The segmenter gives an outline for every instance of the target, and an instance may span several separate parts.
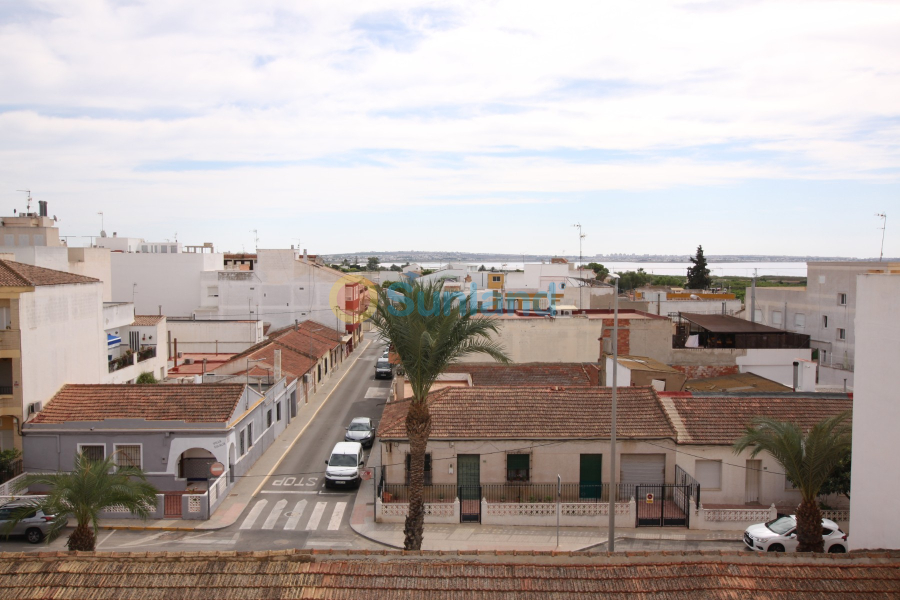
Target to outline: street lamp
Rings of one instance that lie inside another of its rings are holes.
[[[613,553],[615,544],[615,515],[616,493],[616,428],[617,406],[617,347],[618,325],[618,274],[609,275],[615,280],[614,305],[614,323],[612,341],[613,356],[612,373],[611,406],[610,437],[610,461],[609,502],[608,551]]]

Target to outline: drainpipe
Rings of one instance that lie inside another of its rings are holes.
[[[756,307],[756,269],[754,269],[754,275],[752,279],[751,290],[751,322],[756,323],[756,317],[755,313]]]

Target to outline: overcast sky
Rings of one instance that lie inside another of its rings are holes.
[[[688,254],[702,243],[707,253],[877,256],[882,237],[877,212],[888,212],[885,256],[900,255],[900,2],[683,1],[481,2],[327,1],[1,1],[0,6],[0,215],[25,207],[23,189],[48,202],[64,236],[97,235],[102,211],[108,233],[191,244],[212,241],[219,250],[253,250],[255,228],[262,249],[298,244],[314,252],[412,249],[572,254],[578,251],[577,221],[585,227],[584,254],[619,252]]]

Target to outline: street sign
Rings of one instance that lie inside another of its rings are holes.
[[[646,503],[648,504],[652,504],[654,500],[654,495],[651,493],[647,493],[646,496]]]
[[[361,479],[364,480],[369,480],[373,477],[373,473],[371,469],[363,469],[361,473]]]
[[[224,465],[220,462],[216,462],[210,465],[210,477],[216,478],[222,475],[225,471]]]

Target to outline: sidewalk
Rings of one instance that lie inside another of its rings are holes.
[[[487,550],[583,551],[598,546],[605,546],[608,540],[608,530],[594,527],[559,527],[558,544],[556,527],[504,526],[461,523],[457,524],[426,524],[422,550],[464,551]],[[360,535],[370,540],[392,548],[404,549],[403,523],[375,523],[375,477],[367,481],[363,481],[356,498],[350,521],[351,528]],[[741,542],[742,531],[693,531],[682,528],[643,528],[616,529],[616,539],[691,541],[728,541]],[[373,450],[367,466],[375,472],[380,465],[380,454]]]
[[[372,341],[366,340],[341,367],[337,377],[331,377],[309,398],[309,404],[298,405],[298,414],[274,443],[257,461],[251,468],[229,491],[228,496],[219,506],[208,521],[172,519],[142,521],[138,519],[101,519],[99,525],[101,529],[168,531],[205,531],[223,529],[234,524],[249,504],[270,473],[274,471],[322,407],[330,398],[334,390],[342,381]]]

